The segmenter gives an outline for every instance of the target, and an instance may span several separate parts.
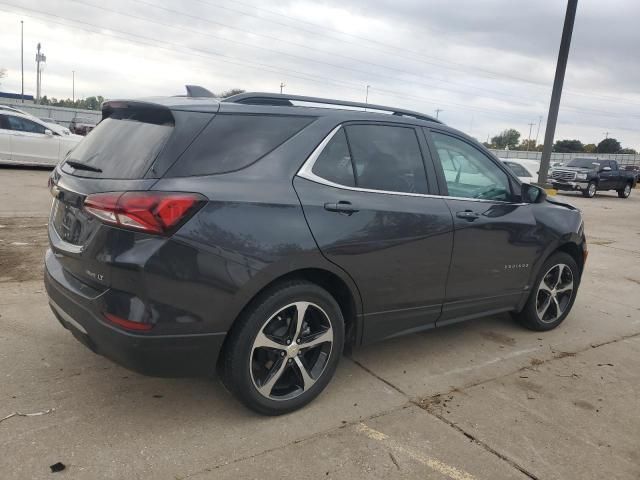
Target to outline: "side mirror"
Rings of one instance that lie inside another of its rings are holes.
[[[612,167],[605,166],[607,167],[604,167],[600,170],[606,172],[613,170],[610,168]]]
[[[52,130],[48,129],[45,129],[45,135],[49,136],[49,137],[53,136],[53,134]]]
[[[542,188],[538,186],[530,184],[525,183],[521,185],[521,197],[523,203],[542,203],[546,199],[547,195],[546,191]]]

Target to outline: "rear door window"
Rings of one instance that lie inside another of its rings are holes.
[[[418,139],[414,128],[395,126],[366,124],[368,125],[349,125],[345,127],[355,172],[357,187],[374,190],[408,193],[427,193],[427,179]]]
[[[126,179],[137,179],[143,177],[165,144],[174,129],[173,117],[168,109],[123,109],[114,111],[112,115],[100,122],[72,151],[67,160],[87,165],[101,171],[92,171],[85,169],[77,169],[65,164],[62,169],[77,176],[85,176],[97,178]]]
[[[218,114],[209,124],[175,164],[168,170],[167,177],[178,177],[217,174],[239,170],[252,164],[272,151],[312,122],[315,118],[298,116],[263,115]]]

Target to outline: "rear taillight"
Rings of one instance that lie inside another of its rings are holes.
[[[134,331],[150,331],[154,325],[146,323],[137,322],[122,318],[118,316],[108,313],[104,313],[104,317],[111,323],[127,330]]]
[[[205,203],[206,199],[201,195],[192,193],[150,192],[114,192],[94,194],[87,196],[84,202],[85,211],[106,223],[124,228],[159,234],[167,234],[172,232],[189,218]]]

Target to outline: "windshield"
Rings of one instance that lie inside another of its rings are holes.
[[[585,168],[589,168],[593,169],[595,167],[599,166],[599,164],[597,160],[593,159],[584,159],[577,158],[579,159],[574,159],[569,162],[566,166],[571,167]]]

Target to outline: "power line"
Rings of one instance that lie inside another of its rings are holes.
[[[355,72],[367,76],[376,76],[396,81],[396,77],[367,71],[301,56],[239,41],[226,38],[222,36],[170,24],[132,14],[77,0],[68,0],[73,2],[78,3],[115,14],[188,32],[220,39],[228,42],[272,52],[301,60],[324,64],[332,67]],[[144,0],[134,0],[135,2],[176,14],[246,33],[250,32],[221,22],[214,21],[150,3]],[[435,88],[447,91],[469,95],[468,89],[484,91],[505,97],[522,98],[514,95],[504,94],[487,89],[471,87],[463,90],[449,88],[436,85]],[[607,112],[567,106],[565,108],[580,112],[591,113],[599,115],[606,115],[616,118],[624,118],[628,115],[611,114]],[[370,62],[363,61],[349,56],[338,55],[346,59],[385,68],[414,76],[415,74],[398,69]],[[287,42],[296,46],[326,53],[320,50],[293,42]],[[252,33],[255,35],[270,39],[281,40],[274,36]],[[431,87],[435,86],[428,83],[414,81],[409,83]],[[528,107],[533,105],[517,101],[519,105]],[[197,0],[205,3],[209,3],[202,0]]]
[[[290,28],[325,37],[327,31],[334,32],[340,35],[362,40],[394,51],[393,55],[399,57],[418,62],[458,71],[474,71],[481,75],[500,80],[510,80],[529,84],[544,89],[548,91],[549,87],[548,83],[537,82],[530,79],[511,75],[500,72],[450,61],[437,57],[426,55],[422,52],[410,49],[405,46],[395,46],[366,37],[338,30],[326,25],[322,25],[258,6],[245,3],[239,0],[227,0],[254,10],[262,11],[272,15],[285,18],[297,24],[302,23],[321,29],[322,33],[304,29],[296,25],[290,25],[237,9],[203,0],[195,0],[201,3],[217,8],[224,9],[281,25]],[[588,93],[578,90],[566,89],[565,93],[591,98],[595,98],[627,104],[632,103],[640,105],[640,101],[631,101],[617,97],[599,94]],[[398,52],[410,52],[422,58],[430,58],[437,62],[429,62],[398,54]],[[356,45],[360,45],[354,42],[348,42]]]
[[[394,67],[353,57],[339,53],[330,53],[334,57],[342,58],[348,61],[368,65],[419,78],[431,78],[439,84],[428,83],[421,81],[403,79],[404,82],[469,95],[469,90],[484,92],[499,97],[518,99],[522,106],[530,106],[521,101],[524,97],[498,91],[475,86],[470,86],[464,83],[453,80],[444,80],[429,75],[419,74]],[[223,40],[252,48],[256,48],[291,57],[303,61],[308,61],[318,63],[368,76],[376,76],[397,81],[397,77],[368,71],[352,67],[285,52],[232,39],[213,33],[186,28],[126,13],[78,0],[67,0],[89,6],[106,11],[152,23],[156,23],[164,26]],[[143,0],[132,0],[135,2],[146,6],[214,25],[267,39],[284,43],[323,54],[329,53],[309,45],[295,42],[275,36],[258,33],[217,21],[212,20],[162,6]],[[463,89],[456,89],[441,85],[441,83],[459,85],[463,86]],[[210,4],[201,0],[197,0],[202,3]]]
[[[58,15],[11,4],[0,2],[0,3],[11,7],[29,11],[48,18],[52,17],[93,27],[100,31],[74,26],[72,28],[79,28],[97,34],[105,34],[104,28],[129,36],[135,37],[143,40],[143,42],[136,42],[128,38],[123,39],[127,41],[172,51],[179,51],[174,48],[163,47],[159,46],[158,41],[181,49],[189,49],[187,54],[193,56],[218,57],[219,61],[245,67],[249,66],[271,72],[285,72],[290,76],[307,81],[324,84],[334,84],[349,89],[359,91],[361,87],[359,83],[336,80],[318,76],[295,70],[278,68],[271,65],[243,60],[239,60],[230,55],[208,50],[183,45],[158,39],[98,25],[79,20],[70,19]],[[509,113],[502,110],[493,110],[480,107],[473,107],[469,105],[450,102],[442,102],[441,99],[430,98],[377,88],[381,92],[397,98],[406,99],[414,99],[436,103],[446,106],[458,107],[466,111],[470,110],[503,119],[507,117],[522,119],[522,115]],[[71,26],[67,23],[58,22],[52,22],[67,26]],[[123,38],[117,35],[109,34],[116,38]],[[193,54],[194,50],[203,54]]]
[[[48,22],[76,28],[100,35],[104,35],[125,40],[129,42],[176,52],[197,57],[217,57],[218,61],[246,67],[250,67],[277,73],[285,73],[291,77],[322,84],[332,84],[356,91],[361,91],[361,84],[337,80],[309,74],[295,70],[278,68],[265,64],[242,60],[234,60],[235,57],[217,52],[183,45],[137,34],[98,25],[83,21],[71,19],[58,15],[11,4],[0,2],[1,4],[31,12],[30,18],[46,18]],[[378,88],[376,90],[387,95],[403,99],[413,99],[430,102],[436,102],[446,106],[459,107],[464,110],[474,110],[489,116],[493,116],[502,119],[506,117],[521,120],[521,115],[498,110],[494,110],[449,102],[443,102],[439,99],[424,97]],[[105,29],[122,34],[118,35],[105,31]],[[85,26],[70,25],[70,21]],[[159,45],[159,43],[170,45],[174,48]],[[134,40],[125,37],[134,37],[141,40]],[[59,21],[50,20],[56,17]]]

